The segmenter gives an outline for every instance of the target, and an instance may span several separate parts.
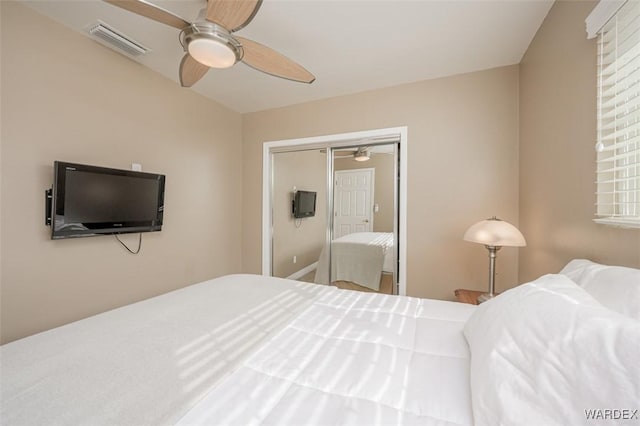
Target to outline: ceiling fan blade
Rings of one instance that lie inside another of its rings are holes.
[[[244,51],[244,55],[242,59],[246,64],[260,71],[274,76],[295,81],[307,83],[312,83],[316,77],[300,65],[272,49],[254,41],[233,35],[242,45]]]
[[[181,61],[179,74],[181,86],[184,87],[190,87],[197,82],[206,74],[209,69],[207,66],[200,63],[191,57],[188,52]]]
[[[183,29],[191,25],[190,23],[168,11],[143,0],[103,0],[106,2],[134,13],[156,21],[179,29]]]
[[[232,32],[238,31],[248,25],[255,16],[262,4],[262,0],[208,0],[206,19],[222,26]]]

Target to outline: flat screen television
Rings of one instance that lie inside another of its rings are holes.
[[[293,204],[293,214],[294,218],[304,218],[311,217],[315,216],[316,204],[316,192],[308,191],[299,191],[301,190],[295,192]]]
[[[52,198],[52,239],[95,236],[100,235],[161,231],[163,221],[165,176],[157,174],[54,161],[54,182]]]

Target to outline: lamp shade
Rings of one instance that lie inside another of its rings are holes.
[[[515,246],[517,247],[526,246],[526,242],[524,236],[514,225],[494,217],[492,218],[478,222],[471,226],[465,233],[463,239],[466,241],[478,243],[488,246],[502,247],[503,246]]]

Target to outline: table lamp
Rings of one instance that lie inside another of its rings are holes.
[[[513,225],[494,216],[492,218],[478,222],[471,226],[465,233],[463,239],[466,241],[483,244],[489,252],[489,292],[483,294],[478,297],[478,304],[495,297],[495,264],[498,250],[504,246],[514,246],[519,247],[526,246],[526,242],[520,231]]]

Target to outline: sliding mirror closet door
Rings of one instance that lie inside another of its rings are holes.
[[[392,143],[369,146],[342,147],[333,149],[333,194],[332,235],[330,271],[331,283],[341,288],[390,294],[396,293],[397,246],[396,247],[398,175],[397,144]]]
[[[263,187],[262,266],[263,274],[365,291],[406,295],[406,279],[407,127],[397,127],[316,137],[267,142],[263,146]]]
[[[327,162],[326,155],[318,150],[309,150],[305,151],[279,152],[273,153],[272,198],[272,276],[313,282],[317,263],[326,240],[327,218]]]

